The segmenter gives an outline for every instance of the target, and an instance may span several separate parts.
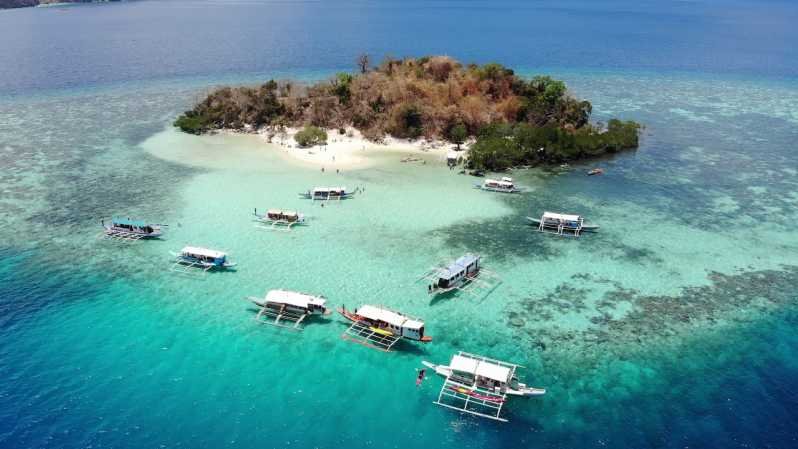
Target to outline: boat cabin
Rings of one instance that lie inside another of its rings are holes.
[[[466,254],[456,260],[449,266],[438,271],[436,280],[429,287],[429,292],[432,293],[437,290],[447,291],[458,287],[466,280],[474,276],[480,270],[480,256],[472,254]]]
[[[413,340],[426,342],[431,341],[431,337],[424,336],[424,322],[390,310],[385,308],[371,305],[364,305],[356,310],[355,314],[372,326],[381,329],[386,330],[392,334]]]
[[[162,236],[162,230],[161,225],[150,224],[140,220],[132,220],[128,218],[113,217],[110,223],[106,223],[103,219],[102,224],[104,230],[105,236],[123,240],[137,240],[145,238],[152,238]]]
[[[195,261],[203,265],[221,267],[227,265],[227,257],[226,253],[205,248],[186,246],[180,251],[180,257],[186,260]]]
[[[267,216],[270,220],[277,221],[284,221],[293,223],[299,220],[300,216],[301,215],[294,211],[285,211],[277,209],[269,209],[267,212]]]
[[[485,179],[481,186],[479,186],[481,189],[496,192],[515,193],[520,191],[514,184],[512,178],[504,177],[500,180],[492,179]]]
[[[314,200],[328,201],[329,200],[339,200],[349,198],[352,194],[351,192],[347,192],[346,187],[315,187],[302,196]]]
[[[282,290],[271,290],[267,294],[263,299],[253,300],[257,305],[275,310],[288,311],[294,313],[310,315],[324,315],[329,313],[325,304],[327,300],[322,297],[292,291]]]
[[[496,362],[480,357],[474,357],[465,353],[461,353],[453,356],[449,366],[452,371],[450,379],[461,384],[469,386],[474,386],[490,390],[501,390],[511,383],[514,372],[514,366],[506,363]]]
[[[565,233],[571,233],[578,236],[582,229],[584,224],[584,220],[582,216],[548,212],[544,212],[540,220],[539,226],[539,230],[545,232],[552,232],[561,235]]]

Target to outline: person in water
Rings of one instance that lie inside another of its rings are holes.
[[[419,387],[423,380],[424,380],[426,369],[421,369],[418,374],[416,382],[416,386]]]

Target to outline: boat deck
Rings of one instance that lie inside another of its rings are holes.
[[[263,307],[262,306],[255,319],[261,323],[297,331],[301,331],[304,330],[303,322],[308,315],[303,313],[296,313],[283,310],[277,310],[267,307]]]
[[[213,265],[205,265],[199,262],[192,262],[177,258],[170,268],[170,271],[177,274],[189,276],[200,276],[204,275],[213,268]]]
[[[137,233],[119,230],[110,230],[106,229],[99,234],[98,238],[112,240],[122,242],[133,242],[141,240],[150,236],[146,234]]]
[[[344,339],[386,352],[390,352],[391,348],[398,342],[401,336],[393,334],[386,335],[369,325],[360,321],[356,321],[340,336]]]
[[[503,422],[507,422],[507,419],[500,417],[501,411],[505,403],[507,394],[500,394],[477,388],[473,389],[467,386],[453,380],[449,377],[444,382],[441,388],[438,398],[434,403],[440,406],[452,409],[457,411]]]

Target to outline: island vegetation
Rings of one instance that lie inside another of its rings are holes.
[[[476,140],[470,147],[469,161],[473,167],[497,170],[515,166],[566,162],[637,147],[640,127],[636,122],[613,119],[604,124],[590,122],[592,104],[571,95],[563,82],[544,75],[525,79],[500,64],[464,65],[447,56],[397,59],[388,57],[372,68],[366,55],[357,59],[357,74],[340,73],[330,79],[312,84],[272,80],[260,86],[220,87],[175,120],[175,126],[188,133],[200,134],[219,129],[245,130],[303,128],[296,139],[300,146],[310,146],[327,140],[324,129],[342,132],[349,126],[359,130],[366,139],[379,142],[387,136],[405,139],[446,139],[459,147],[470,138]]]
[[[0,9],[4,9],[28,7],[44,5],[67,3],[88,3],[105,2],[120,1],[118,0],[0,0]]]

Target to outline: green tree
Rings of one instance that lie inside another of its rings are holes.
[[[313,126],[307,126],[295,134],[294,138],[298,145],[303,148],[326,144],[327,138],[327,134],[323,129]]]
[[[457,150],[460,150],[460,145],[467,139],[468,135],[466,128],[463,124],[458,124],[451,128],[449,135],[449,140],[457,146]]]

